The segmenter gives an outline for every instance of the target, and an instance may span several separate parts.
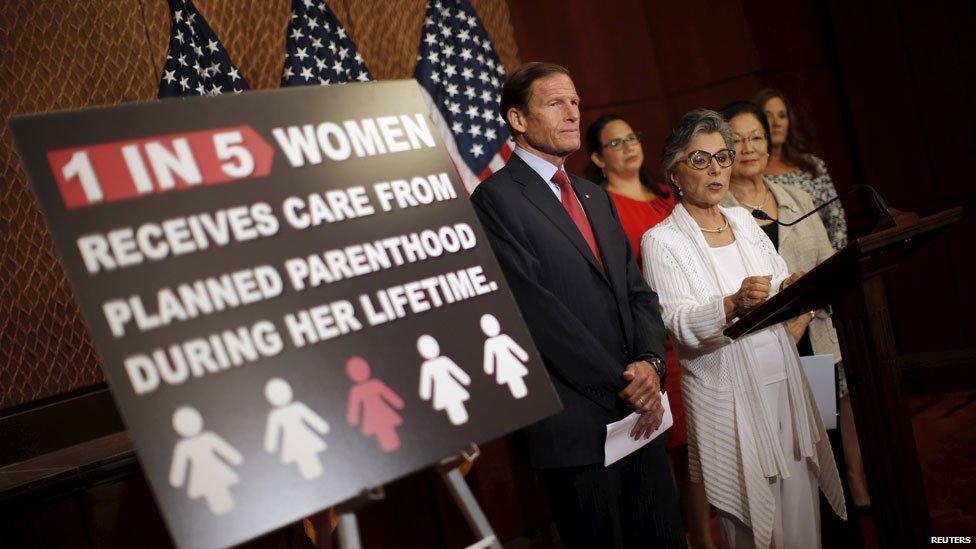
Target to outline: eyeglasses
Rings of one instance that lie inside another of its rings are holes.
[[[623,147],[626,144],[631,143],[635,144],[639,143],[641,134],[638,131],[625,137],[612,139],[609,141],[601,145],[603,149],[607,149],[616,150]]]
[[[692,151],[685,159],[689,166],[697,170],[703,170],[709,167],[713,158],[714,158],[719,167],[725,168],[732,165],[736,156],[734,151],[730,149],[722,149],[713,154],[700,150]]]
[[[754,135],[744,138],[733,136],[733,145],[736,150],[740,150],[745,142],[748,142],[754,150],[764,148],[766,140],[765,136],[758,135]]]

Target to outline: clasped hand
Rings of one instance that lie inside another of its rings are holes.
[[[738,291],[724,298],[724,306],[727,322],[739,315],[745,315],[766,301],[772,292],[772,274],[762,276],[751,276],[744,278]],[[784,289],[801,278],[805,274],[802,270],[793,273],[781,284],[780,288]]]
[[[769,296],[771,292],[771,285],[772,275],[764,276],[750,276],[743,279],[740,288],[732,297],[736,310],[741,314],[745,314],[752,309],[762,304]]]
[[[622,375],[629,384],[617,395],[640,415],[630,434],[633,439],[649,438],[660,425],[663,419],[664,410],[661,401],[661,390],[659,377],[653,366],[648,362],[644,360],[630,363]]]

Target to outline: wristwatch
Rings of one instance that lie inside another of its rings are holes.
[[[665,361],[656,355],[648,353],[644,353],[637,358],[640,360],[644,360],[650,363],[654,368],[659,377],[661,389],[663,392],[667,370]]]

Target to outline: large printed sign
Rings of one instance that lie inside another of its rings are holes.
[[[234,545],[433,463],[471,443],[492,439],[556,412],[560,405],[447,154],[412,80],[251,93],[226,97],[167,101],[15,118],[11,127],[119,407],[133,437],[140,460],[177,544],[185,548]]]

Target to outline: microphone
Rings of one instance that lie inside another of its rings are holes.
[[[866,184],[855,184],[852,188],[815,208],[792,222],[788,223],[784,223],[772,218],[765,212],[759,208],[751,210],[751,214],[755,219],[771,221],[781,226],[787,227],[795,225],[813,214],[818,212],[826,207],[830,204],[848,195],[858,191],[868,191],[874,200],[874,204],[878,207],[880,213],[884,213],[890,217],[888,207],[878,191],[871,186]]]

